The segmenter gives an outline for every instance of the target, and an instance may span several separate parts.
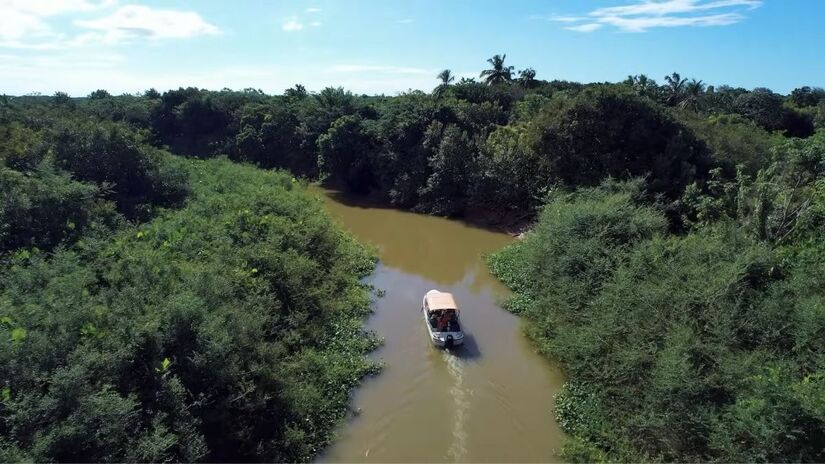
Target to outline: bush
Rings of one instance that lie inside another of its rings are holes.
[[[751,121],[739,115],[720,114],[705,117],[689,111],[674,111],[676,117],[693,130],[696,135],[707,144],[718,162],[727,167],[727,172],[732,173],[735,166],[742,166],[747,174],[754,175],[762,168],[769,164],[771,160],[771,147],[782,141],[782,137],[769,133]]]
[[[44,166],[39,170],[29,175],[10,169],[0,167],[0,195],[3,199],[0,209],[0,254],[19,248],[27,248],[34,247],[46,250],[51,250],[63,241],[74,241],[83,234],[95,215],[95,210],[107,208],[98,202],[99,190],[93,185],[74,181],[67,174],[57,172],[49,166]]]
[[[175,206],[186,197],[188,190],[186,176],[169,166],[164,166],[163,153],[142,143],[138,135],[123,126],[117,124],[74,121],[57,128],[52,137],[53,150],[57,165],[81,180],[95,183],[106,191],[110,191],[112,199],[117,203],[118,209],[129,217],[147,217],[146,210],[154,206]]]
[[[330,181],[341,182],[350,190],[362,193],[368,193],[375,185],[376,180],[372,162],[377,143],[371,135],[366,123],[360,116],[348,115],[337,119],[325,134],[318,138],[318,164],[320,172],[329,176]]]
[[[491,270],[515,291],[522,314],[530,321],[527,331],[543,352],[562,362],[570,381],[556,401],[560,423],[575,437],[563,450],[571,460],[646,461],[822,461],[825,432],[824,347],[810,336],[825,333],[825,292],[817,283],[825,273],[824,246],[818,238],[803,247],[788,245],[779,252],[730,224],[716,223],[684,236],[666,236],[662,213],[636,204],[631,189],[613,186],[550,199],[535,230],[524,239],[490,258]]]
[[[167,211],[149,223],[124,229],[111,237],[85,236],[70,248],[59,249],[51,256],[34,251],[14,255],[0,269],[0,320],[0,457],[18,460],[51,461],[308,461],[328,442],[348,405],[349,393],[362,376],[377,368],[362,355],[375,346],[375,340],[361,331],[362,318],[369,312],[369,290],[357,280],[371,271],[375,258],[332,224],[319,201],[310,198],[289,175],[259,171],[220,160],[206,162],[176,160],[174,169],[187,171],[194,179],[193,197],[184,209]]]
[[[596,87],[584,91],[572,98],[565,98],[550,103],[533,124],[534,150],[550,160],[552,174],[567,184],[589,186],[597,185],[607,177],[625,179],[647,175],[650,192],[665,194],[671,199],[678,198],[685,187],[695,180],[704,180],[713,164],[708,149],[691,131],[674,120],[648,100],[628,91],[606,87]]]
[[[525,126],[500,126],[487,137],[480,156],[481,181],[479,199],[485,203],[493,205],[497,204],[506,208],[532,212],[541,205],[554,180],[548,159],[535,152],[529,145],[529,134]]]
[[[825,128],[825,100],[820,102],[816,109],[815,117],[814,121],[816,129],[821,129]]]

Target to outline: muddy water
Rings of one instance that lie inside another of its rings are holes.
[[[387,293],[377,303],[367,325],[385,338],[385,345],[372,355],[387,363],[381,375],[367,380],[355,393],[353,407],[361,411],[340,430],[338,440],[321,456],[320,461],[341,462],[556,462],[562,435],[553,419],[552,395],[559,390],[562,380],[560,372],[533,351],[520,330],[520,320],[500,308],[499,303],[508,291],[488,273],[481,254],[499,249],[513,240],[506,235],[469,227],[454,221],[378,207],[371,207],[317,188],[315,193],[321,196],[334,216],[361,240],[378,246],[380,262],[370,282]],[[432,288],[453,292],[462,310],[461,316],[467,337],[465,346],[450,353],[431,347],[420,311],[421,296]]]

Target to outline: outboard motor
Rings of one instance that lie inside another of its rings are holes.
[[[447,337],[445,341],[445,348],[452,348],[454,344],[454,340],[452,335],[447,335]]]

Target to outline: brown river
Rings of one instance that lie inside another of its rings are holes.
[[[554,420],[552,395],[558,391],[564,379],[558,369],[534,351],[521,330],[520,320],[500,307],[499,302],[509,293],[487,270],[482,255],[499,249],[511,242],[510,236],[468,226],[456,221],[368,205],[313,187],[336,219],[362,241],[378,247],[380,261],[369,283],[387,293],[377,301],[367,325],[385,339],[385,344],[371,355],[386,363],[380,375],[367,379],[354,393],[352,408],[359,412],[342,427],[334,444],[318,458],[323,462],[555,462],[563,434]],[[420,310],[422,296],[432,288],[453,293],[461,309],[461,317],[467,338],[464,346],[449,352],[431,347]]]

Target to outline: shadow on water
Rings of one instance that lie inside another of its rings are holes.
[[[336,202],[349,207],[365,209],[383,209],[398,210],[400,209],[392,205],[387,202],[373,196],[363,195],[356,194],[339,190],[329,186],[321,184],[321,187],[327,196]]]
[[[468,227],[490,232],[513,234],[509,230],[518,230],[528,216],[523,214],[517,218],[504,217],[512,214],[487,212],[483,213],[475,213],[471,211],[465,215],[450,216],[432,215],[432,217],[453,221]],[[346,206],[366,210],[392,210],[415,214],[420,213],[393,205],[387,200],[375,195],[368,195],[349,192],[330,185],[320,184],[320,188],[329,199]]]
[[[500,248],[510,243],[513,239],[503,234],[497,234],[443,218],[416,214],[386,207],[375,208],[348,195],[313,187],[329,206],[346,217],[345,227],[362,241],[377,245],[382,265],[402,271],[407,275],[428,280],[438,287],[454,286],[471,274],[481,273],[484,266],[481,253],[488,250]],[[349,204],[360,205],[355,207]]]
[[[446,350],[449,354],[468,361],[480,359],[481,355],[481,351],[475,339],[472,334],[466,334],[462,345]]]

